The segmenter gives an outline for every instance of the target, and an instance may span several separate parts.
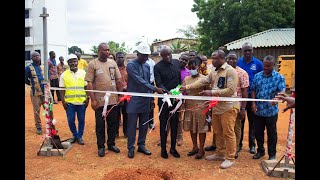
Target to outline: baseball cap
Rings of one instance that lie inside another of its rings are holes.
[[[140,43],[137,47],[137,51],[142,54],[151,54],[150,48],[148,44],[144,43]]]
[[[67,61],[71,59],[77,59],[77,56],[74,54],[69,54],[67,57]]]

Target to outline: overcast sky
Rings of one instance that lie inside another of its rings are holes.
[[[114,42],[120,43],[125,42],[127,46],[131,47],[133,52],[135,49],[135,43],[139,41],[143,41],[151,44],[155,38],[163,40],[183,36],[182,34],[176,32],[178,28],[183,28],[187,25],[197,26],[198,19],[195,13],[191,12],[192,5],[194,4],[193,0],[67,0],[67,18],[68,40],[68,48],[74,45],[79,47],[86,53],[92,53],[90,50],[93,45],[97,45],[101,42],[116,41]]]

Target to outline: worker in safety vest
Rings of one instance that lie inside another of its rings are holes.
[[[84,90],[86,89],[87,83],[84,79],[86,73],[83,69],[78,69],[78,62],[76,54],[70,54],[67,58],[67,62],[70,68],[65,71],[61,74],[60,78],[59,87],[69,89],[67,90],[61,90],[61,94],[62,104],[66,112],[68,120],[68,124],[73,136],[70,140],[71,144],[77,141],[80,145],[84,145],[84,142],[82,138],[84,130],[86,109],[88,105],[89,101],[89,97]],[[78,131],[75,124],[75,119],[77,113],[78,125]]]

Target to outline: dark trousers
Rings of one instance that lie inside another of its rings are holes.
[[[255,115],[253,111],[251,109],[252,103],[253,102],[249,101],[247,103],[246,109],[247,113],[247,117],[249,125],[249,136],[248,134],[249,147],[254,147],[256,146],[255,141],[255,130],[254,126],[255,120]],[[243,135],[244,131],[244,127],[245,121],[243,120],[241,131],[242,135],[241,137],[240,144],[242,144]],[[251,98],[250,96],[249,98]]]
[[[237,144],[238,149],[237,150],[237,151],[241,148],[243,147],[243,142],[242,144],[243,139],[244,129],[245,117],[240,120],[241,124],[241,130],[239,144]],[[238,116],[237,118],[239,118]]]
[[[118,126],[116,134],[119,134],[119,128],[121,119],[121,115],[122,113],[123,124],[122,122],[123,130],[123,134],[126,135],[127,135],[127,127],[128,115],[126,111],[127,103],[127,101],[124,101],[124,104],[122,105],[117,106],[119,107],[118,112],[119,116],[118,114]]]
[[[170,128],[171,142],[171,149],[176,149],[176,143],[177,133],[179,118],[179,113],[177,112],[171,117],[169,121],[168,120],[169,116],[170,117],[169,111],[173,110],[177,104],[178,103],[172,103],[173,105],[172,107],[168,107],[168,105],[169,104],[165,103],[162,109],[161,113],[159,117],[160,121],[160,130],[161,146],[161,150],[166,150],[166,145],[168,133],[167,125],[168,123],[168,128]],[[162,103],[162,98],[159,98],[158,101],[159,111],[161,107],[163,102]]]
[[[147,120],[151,119],[153,119],[149,121],[148,124],[154,124],[154,119],[151,118],[154,118],[154,108],[151,108],[149,114],[149,119]]]
[[[136,148],[134,147],[136,136],[136,130],[137,120],[139,117],[139,128],[138,143],[137,143],[139,147],[144,147],[145,145],[146,137],[148,129],[148,124],[142,125],[148,120],[149,114],[148,112],[144,113],[128,113],[128,127],[127,132],[128,142],[127,144],[128,150],[133,150]]]
[[[103,108],[103,106],[96,109],[95,113],[96,125],[96,132],[97,144],[98,148],[105,148],[105,126],[107,122],[107,133],[108,137],[107,142],[108,147],[110,146],[114,146],[115,144],[116,129],[119,127],[117,127],[118,115],[118,107],[116,106],[113,108],[107,116],[106,119],[106,123],[104,120],[102,116]],[[108,110],[114,105],[108,105],[107,107],[107,111]]]
[[[257,116],[256,114],[255,129],[255,136],[257,141],[258,149],[257,147],[257,152],[263,153],[265,152],[264,143],[264,133],[265,127],[267,130],[267,139],[268,151],[268,155],[271,156],[276,155],[277,133],[276,122],[277,124],[278,115],[277,113],[277,115],[269,117]]]
[[[59,87],[59,82],[58,78],[56,79],[54,79],[50,80],[50,87]],[[55,101],[54,98],[55,100],[54,95],[54,91],[56,91],[57,99],[59,101],[61,101],[60,92],[59,90],[51,90],[52,98],[53,101]]]
[[[153,120],[154,116],[154,108],[150,108],[149,117],[149,119],[153,119],[149,121],[148,124],[154,124],[154,118]],[[150,84],[154,86],[154,82],[153,82]],[[154,91],[153,92],[154,94]]]

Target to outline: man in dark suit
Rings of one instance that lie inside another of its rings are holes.
[[[170,90],[176,88],[181,82],[181,77],[179,64],[179,60],[175,59],[172,59],[172,49],[168,46],[164,45],[160,51],[160,55],[162,59],[156,64],[154,68],[155,80],[157,86],[165,90],[169,94],[171,94]],[[160,121],[160,127],[161,149],[161,158],[168,159],[168,155],[166,147],[168,133],[167,123],[169,128],[170,125],[171,141],[170,154],[172,154],[175,158],[179,158],[180,156],[176,149],[177,130],[178,126],[179,118],[179,113],[176,111],[168,121],[170,115],[169,112],[173,110],[176,106],[178,104],[176,100],[170,99],[173,101],[172,104],[173,106],[169,107],[167,103],[162,106],[163,102],[161,97],[160,99],[159,97],[158,102],[159,109],[163,108],[161,112],[159,117]]]
[[[145,148],[145,144],[146,136],[148,128],[148,124],[142,125],[149,120],[150,104],[152,98],[148,97],[132,96],[130,100],[127,104],[128,121],[127,128],[127,135],[128,139],[127,143],[128,149],[128,157],[133,159],[134,155],[134,147],[136,136],[136,128],[137,120],[139,117],[139,126],[138,147],[138,151],[146,155],[151,155],[151,152]],[[148,55],[151,54],[149,45],[144,43],[140,43],[137,48],[137,58],[133,60],[129,61],[126,68],[128,76],[127,92],[131,92],[148,93],[152,94],[155,90],[158,94],[163,94],[163,89],[155,87],[150,83],[150,69],[149,65],[145,63],[148,59]]]

